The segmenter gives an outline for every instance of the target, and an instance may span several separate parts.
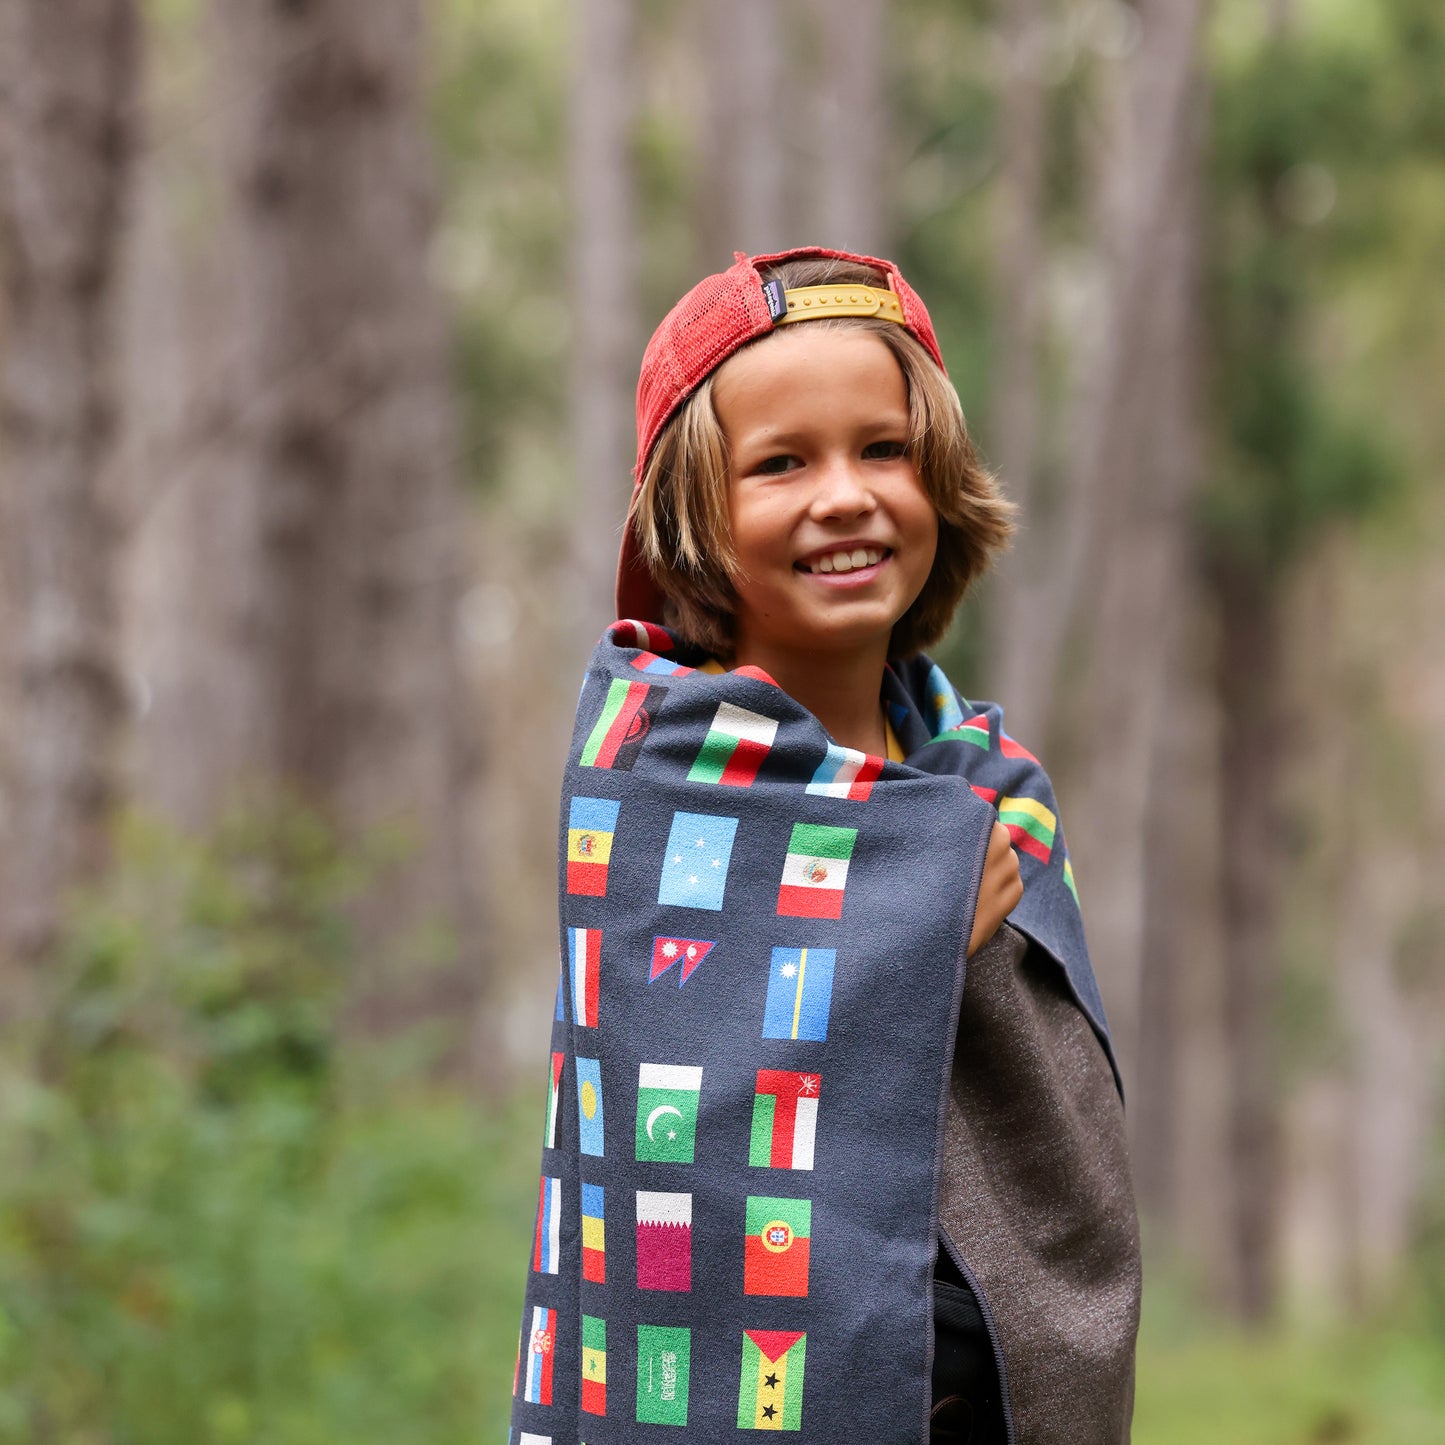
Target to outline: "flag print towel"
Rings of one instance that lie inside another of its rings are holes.
[[[1053,957],[1107,1050],[1104,1019],[1086,950],[1052,791],[1038,762],[1003,733],[998,709],[968,706],[926,658],[890,669],[883,699],[909,760],[897,764],[837,746],[811,716],[758,671],[701,672],[663,628],[625,621],[608,630],[589,663],[565,778],[560,823],[560,972],[545,1095],[541,1183],[514,1387],[512,1438],[555,1445],[736,1441],[742,1432],[778,1431],[806,1441],[912,1445],[926,1438],[941,1139],[968,941],[991,825],[1002,818],[1019,846],[1025,898],[1011,919]]]

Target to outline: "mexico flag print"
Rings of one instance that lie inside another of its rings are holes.
[[[725,702],[719,705],[701,749],[688,774],[688,781],[740,787],[749,787],[756,778],[760,767],[772,746],[779,724],[774,719]]]
[[[801,1429],[806,1337],[804,1332],[772,1330],[748,1330],[743,1333],[742,1355],[737,1428],[756,1430],[796,1431]]]
[[[532,1314],[532,1326],[526,1353],[524,1399],[531,1404],[551,1405],[553,1398],[553,1364],[555,1351],[557,1324],[557,1311],[539,1305],[534,1307]]]
[[[610,682],[602,710],[583,747],[579,761],[579,766],[631,771],[650,727],[652,717],[666,696],[667,688],[615,677]]]
[[[812,1205],[810,1200],[751,1196],[745,1201],[745,1227],[744,1294],[802,1297],[808,1295],[808,1280]]]
[[[749,1150],[749,1166],[813,1170],[814,1153],[821,1081],[817,1073],[761,1069],[757,1072]]]
[[[776,911],[781,916],[838,919],[842,914],[848,870],[857,836],[857,829],[802,823],[793,826],[783,870]]]

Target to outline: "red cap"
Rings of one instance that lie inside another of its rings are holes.
[[[634,493],[660,431],[679,406],[718,365],[746,343],[771,331],[780,319],[781,306],[765,292],[762,271],[777,263],[802,258],[832,259],[866,265],[883,273],[902,306],[905,325],[947,374],[930,318],[922,302],[891,262],[883,259],[822,248],[810,247],[753,257],[737,252],[732,267],[702,280],[678,302],[658,326],[644,352],[636,399],[638,449],[634,475]],[[624,530],[616,584],[617,617],[661,622],[664,596],[646,565],[630,524]]]

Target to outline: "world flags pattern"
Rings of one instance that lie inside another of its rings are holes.
[[[757,1073],[749,1148],[749,1166],[813,1170],[821,1079],[817,1073],[759,1069]]]
[[[567,848],[567,892],[572,895],[604,896],[607,889],[608,873],[620,804],[616,801],[575,795],[570,802]]]
[[[700,1092],[703,1071],[701,1067],[670,1065],[644,1062],[640,1065],[636,1118],[636,1159],[641,1162],[693,1164]]]
[[[583,767],[631,771],[651,726],[652,717],[667,695],[667,688],[642,682],[629,682],[624,677],[610,680],[602,710],[583,747],[578,763]]]
[[[807,1295],[809,1266],[812,1206],[811,1200],[749,1195],[745,1208],[744,1294],[803,1297]]]
[[[825,756],[805,790],[809,794],[850,799],[856,801],[867,801],[871,795],[874,783],[881,774],[885,759],[830,742]]]
[[[666,905],[721,911],[733,846],[739,820],[731,817],[678,811],[674,815],[665,852],[657,902]]]
[[[820,738],[805,752],[793,722],[713,697],[697,705],[708,680],[662,653],[668,636],[647,624],[625,624],[637,649],[604,689],[593,672],[583,690],[602,711],[581,718],[581,766],[613,772],[670,770],[678,801],[711,799],[721,811],[632,812],[638,782],[600,777],[568,797],[565,882],[564,947],[555,1010],[558,1037],[599,1057],[573,1056],[582,1167],[604,1153],[602,1061],[607,1060],[616,1116],[629,1068],[611,1036],[567,1032],[600,1028],[603,930],[608,929],[608,1027],[630,1016],[622,995],[667,978],[670,996],[643,1019],[684,1021],[676,1034],[664,1022],[655,1048],[687,1040],[682,1052],[639,1064],[634,1131],[635,1175],[611,1175],[608,1187],[579,1180],[570,1134],[557,1132],[567,1053],[552,1052],[545,1144],[572,1156],[548,1158],[539,1182],[526,1315],[513,1378],[517,1407],[554,1408],[553,1416],[514,1417],[514,1426],[550,1419],[545,1435],[521,1431],[519,1445],[547,1445],[591,1434],[556,1406],[606,1419],[608,1323],[623,1359],[611,1411],[627,1416],[634,1384],[637,1424],[705,1429],[717,1404],[730,1415],[731,1368],[738,1368],[738,1430],[802,1430],[807,1333],[826,1343],[807,1310],[820,1308],[834,1269],[810,1275],[814,1204],[830,1255],[843,1241],[829,1228],[848,1138],[841,1116],[819,1144],[820,1071],[758,1067],[758,1063],[834,1058],[812,1048],[843,1032],[843,1017],[830,1018],[839,953],[850,963],[850,933],[780,924],[788,946],[733,930],[738,908],[764,909],[784,836],[788,838],[775,915],[827,923],[843,919],[851,866],[871,869],[882,845],[867,804],[889,809],[885,759]],[[1052,868],[1076,905],[1079,897],[1046,778],[1038,788],[1026,767],[1033,755],[1002,731],[998,716],[959,701],[936,668],[929,732],[979,763],[958,765],[965,783],[996,810],[1020,853]],[[741,1355],[686,1323],[689,1307],[717,1288],[750,1301],[726,1328],[754,1322],[791,1328],[741,1331]],[[718,1064],[706,1031],[727,1011],[768,1040],[739,1082],[735,1063]],[[746,1176],[760,1192],[710,1193],[739,1164],[737,1131],[721,1127],[724,1106],[734,1112],[754,1076],[747,1167],[795,1172]],[[773,815],[766,830],[756,826],[758,800],[783,783],[810,796],[811,819]],[[660,866],[657,904],[716,916],[648,915],[648,861]],[[890,703],[894,728],[911,748],[922,742],[917,716]],[[563,1260],[562,1211],[576,1208],[581,1250]],[[558,1276],[579,1268],[584,1312],[556,1293]],[[671,689],[681,684],[678,702],[642,763],[642,749]],[[879,885],[860,874],[855,881],[857,932]],[[689,1400],[694,1342],[709,1410]],[[606,1190],[613,1191],[613,1277],[607,1273]],[[635,907],[652,928],[623,931],[619,910]],[[684,988],[710,957],[707,980],[677,1000],[669,984]],[[838,1409],[818,1398],[808,1408],[831,1422]],[[564,1330],[561,1377],[553,1378],[559,1323]],[[703,1061],[709,1064],[709,1111],[701,1112]],[[623,801],[584,795],[610,787],[620,789]],[[732,800],[700,788],[751,789]],[[832,1094],[850,1081],[828,1067]],[[636,1361],[626,1358],[636,1328]]]
[[[639,1325],[637,1329],[636,1418],[639,1423],[683,1426],[687,1424],[690,1384],[691,1348],[691,1330],[684,1326]]]
[[[777,912],[780,916],[837,919],[841,917],[849,867],[857,836],[857,829],[799,822],[793,826],[779,889]]]
[[[549,1149],[556,1148],[557,1116],[565,1054],[553,1051],[551,1058],[549,1088],[544,1136],[544,1146]]]
[[[571,928],[567,930],[567,937],[574,1021],[580,1026],[595,1028],[598,1023],[602,934],[598,929]]]
[[[551,1405],[553,1396],[553,1367],[557,1326],[556,1310],[539,1305],[533,1308],[530,1335],[525,1353],[526,1357],[523,1398],[531,1404]]]
[[[596,1157],[604,1157],[604,1121],[602,1088],[599,1060],[577,1056],[576,1069],[579,1121],[579,1148],[581,1153]]]
[[[753,1430],[798,1431],[801,1427],[807,1333],[776,1330],[744,1330],[743,1335],[737,1428]]]
[[[655,936],[649,982],[653,982],[664,976],[675,964],[680,964],[679,987],[685,984],[715,945],[714,941],[691,939],[668,936]]]
[[[562,1183],[559,1178],[543,1176],[540,1182],[538,1210],[536,1220],[532,1266],[534,1271],[554,1275],[558,1273]]]
[[[691,1290],[692,1222],[692,1194],[683,1192],[636,1191],[636,1276],[638,1289],[686,1292]]]
[[[582,1276],[584,1280],[599,1284],[606,1284],[605,1207],[605,1193],[603,1185],[583,1183],[580,1190],[581,1212]]]
[[[583,1314],[581,1328],[582,1364],[581,1409],[587,1413],[600,1416],[606,1415],[606,1325],[602,1318]]]
[[[688,781],[746,788],[752,784],[774,741],[779,725],[776,720],[724,701],[718,707],[702,746],[688,774]]]
[[[1046,864],[1050,861],[1057,822],[1056,815],[1041,802],[1026,796],[1002,796],[997,800],[998,819],[1005,824],[1016,848]]]
[[[817,1041],[826,1040],[836,958],[836,951],[831,949],[774,947],[772,954],[761,1037]]]

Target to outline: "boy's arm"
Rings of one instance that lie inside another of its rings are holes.
[[[992,937],[1007,916],[1017,906],[1023,895],[1018,858],[1013,848],[1009,831],[1001,822],[995,821],[992,828],[968,950],[969,957]]]

